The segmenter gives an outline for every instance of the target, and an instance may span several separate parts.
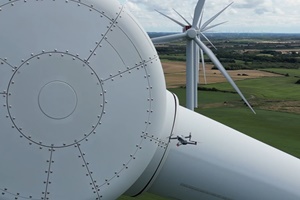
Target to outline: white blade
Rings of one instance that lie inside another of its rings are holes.
[[[222,10],[207,21],[205,22],[201,28],[203,30],[204,29],[213,21],[222,13],[231,5],[233,4],[233,2],[231,3]]]
[[[166,43],[182,39],[185,39],[186,37],[186,33],[180,33],[178,34],[170,35],[159,37],[153,38],[151,39],[154,44],[157,44]]]
[[[244,96],[235,83],[227,72],[223,66],[211,50],[203,43],[197,38],[194,38],[194,40],[199,46],[209,57],[214,64],[221,72],[228,81],[240,96],[252,111],[252,112],[256,114],[252,107]]]
[[[198,24],[197,26],[201,31],[201,26],[203,18],[204,13],[204,9],[201,14],[201,16]]]
[[[187,19],[186,19],[178,12],[173,8],[173,9],[185,22],[190,26],[192,26]]]
[[[193,23],[193,27],[196,28],[199,23],[202,11],[204,6],[205,0],[199,0],[197,4],[194,12]]]
[[[217,49],[214,45],[204,34],[200,32],[201,35],[213,46],[213,49],[214,47],[217,51]]]
[[[204,50],[200,49],[201,59],[203,68],[204,78],[205,84],[207,84],[206,75],[205,63],[203,51]]]
[[[222,22],[214,25],[208,26],[206,28],[199,30],[202,32],[204,32],[213,28],[219,26],[228,22],[229,21],[224,21],[226,22]]]
[[[157,10],[155,10],[155,11],[164,16],[171,20],[177,24],[183,27],[184,27],[186,26],[182,23],[172,18],[161,12]]]

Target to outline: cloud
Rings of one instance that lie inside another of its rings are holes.
[[[204,8],[204,17],[203,21],[205,21],[211,17],[233,1],[234,1],[234,4],[218,17],[218,19],[213,23],[217,23],[225,21],[229,21],[230,22],[215,28],[212,31],[228,31],[233,32],[237,31],[242,32],[252,31],[256,32],[265,31],[263,32],[271,31],[282,32],[282,30],[288,30],[294,32],[300,32],[300,15],[299,13],[300,1],[296,0],[216,0],[206,0]],[[181,27],[154,11],[156,9],[179,21],[186,23],[171,9],[174,8],[186,18],[187,20],[192,21],[191,17],[194,13],[194,9],[198,1],[196,0],[146,0],[128,0],[126,4],[129,9],[147,31],[181,31]],[[124,0],[118,0],[124,2]]]
[[[259,6],[264,3],[264,0],[247,0],[243,1],[239,1],[237,2],[232,6],[235,8],[248,9],[252,9],[257,7],[258,6]]]
[[[263,15],[265,13],[269,12],[269,10],[265,8],[257,8],[256,10],[255,8],[255,13],[259,15]]]
[[[167,10],[171,10],[172,7],[177,7],[179,1],[175,0],[164,1],[158,0],[131,0],[127,1],[130,2],[140,6],[141,7],[142,7],[146,10],[152,12],[155,10],[159,10],[163,11]],[[182,3],[185,4],[187,3]]]
[[[244,9],[251,10],[254,14],[261,15],[272,12],[274,6],[274,2],[271,0],[244,0],[236,3],[233,7],[237,9]]]

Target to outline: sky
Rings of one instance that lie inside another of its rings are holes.
[[[228,32],[235,33],[239,32],[256,33],[300,33],[300,0],[235,0],[233,4],[212,23],[213,24],[228,21],[228,22],[211,30],[210,32]],[[149,32],[179,32],[182,30],[180,26],[156,12],[155,9],[160,11],[181,22],[185,22],[173,11],[173,8],[186,18],[191,24],[194,10],[198,0],[118,0],[120,3],[125,5],[133,14],[138,20],[145,30]],[[204,7],[204,11],[203,22],[204,22],[217,13],[233,1],[229,0],[206,0]]]

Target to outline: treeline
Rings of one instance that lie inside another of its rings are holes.
[[[274,68],[278,68],[295,69],[299,69],[300,65],[296,63],[285,63],[279,62],[281,63],[271,62],[255,62],[249,63],[247,62],[238,64],[234,63],[229,63],[221,62],[225,69],[228,70],[233,70],[250,69],[257,69]],[[214,69],[218,69],[215,67],[211,68]]]
[[[270,51],[250,52],[240,53],[233,51],[230,52],[226,51],[222,51],[220,50],[215,52],[220,61],[225,61],[225,62],[229,61],[229,63],[234,63],[235,60],[240,60],[246,62],[278,62],[295,63],[299,63],[299,59],[297,58],[298,56],[294,54],[288,55],[290,54],[281,54],[280,52]]]
[[[251,69],[272,68],[281,68],[296,69],[300,68],[300,62],[299,55],[295,53],[287,54],[283,54],[277,51],[267,50],[248,52],[243,52],[243,53],[235,51],[225,51],[219,50],[215,51],[216,55],[227,70]],[[215,67],[212,69],[216,69]]]
[[[273,68],[283,68],[296,69],[300,68],[300,55],[298,55],[298,52],[288,52],[284,55],[282,52],[271,50],[264,50],[246,51],[227,48],[220,48],[217,50],[213,50],[217,57],[223,65],[227,70],[250,69]],[[175,45],[165,45],[157,46],[156,48],[161,59],[169,60],[174,61],[186,61],[186,49],[185,45],[181,44]],[[209,58],[205,55],[205,62],[211,62]]]

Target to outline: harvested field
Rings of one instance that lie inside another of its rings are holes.
[[[166,62],[162,63],[168,88],[174,88],[182,86],[184,86],[186,77],[185,72],[186,65],[185,62],[177,62],[173,61],[175,62]],[[271,73],[257,70],[234,70],[230,71],[231,70],[227,71],[233,79],[234,80],[241,80],[254,78],[267,77],[271,77],[282,76],[280,75]],[[226,80],[219,70],[212,70],[213,65],[211,64],[206,64],[206,74],[207,84],[213,83],[226,82]],[[204,81],[203,70],[201,67],[199,76],[200,82],[200,84],[205,82]]]
[[[268,110],[277,111],[293,113],[300,114],[300,101],[273,101],[269,102],[264,104],[265,105],[260,106],[261,109]]]

